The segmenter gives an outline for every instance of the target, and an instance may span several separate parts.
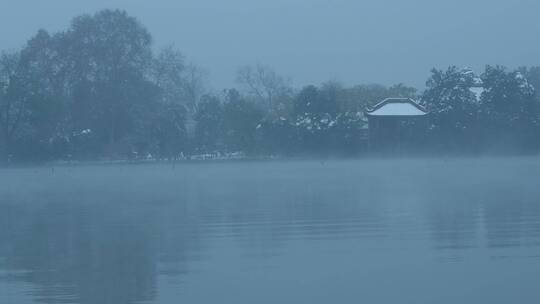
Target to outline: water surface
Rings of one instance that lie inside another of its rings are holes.
[[[0,170],[0,303],[326,303],[539,303],[540,294],[540,158],[501,158],[495,159],[312,161],[284,161],[105,166],[47,167]]]

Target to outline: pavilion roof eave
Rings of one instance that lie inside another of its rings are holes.
[[[428,115],[428,111],[422,106],[417,103],[413,100],[409,98],[388,98],[380,102],[371,108],[366,110],[365,113],[366,116],[404,117],[416,117]]]
[[[389,117],[406,118],[421,117],[429,115],[429,113],[418,114],[414,115],[386,115],[374,114],[367,112],[366,111],[365,115],[371,117]]]

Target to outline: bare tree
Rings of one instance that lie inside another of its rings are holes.
[[[278,112],[286,106],[284,102],[289,99],[292,93],[289,80],[277,74],[271,67],[258,64],[254,66],[244,66],[239,69],[237,73],[237,82],[245,87],[247,93],[253,97],[257,102],[261,103],[272,112]]]
[[[192,63],[187,65],[183,74],[183,97],[186,103],[188,111],[192,113],[196,112],[197,105],[200,99],[207,91],[207,72],[203,69],[199,67]]]
[[[192,63],[185,63],[185,58],[180,51],[172,46],[168,46],[161,51],[154,60],[154,66],[152,76],[153,81],[160,89],[163,101],[170,104],[173,103],[183,105],[192,115],[196,110],[197,104],[200,98],[206,91],[206,73],[204,70]]]
[[[172,46],[168,46],[161,50],[154,59],[152,73],[152,80],[161,92],[161,101],[167,103],[181,103],[183,97],[184,73],[186,70],[185,60],[183,54]]]

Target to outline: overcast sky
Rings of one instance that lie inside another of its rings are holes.
[[[15,49],[22,46],[28,38],[40,28],[55,31],[67,28],[72,17],[84,13],[91,13],[104,8],[121,8],[139,19],[153,34],[156,48],[173,43],[180,48],[188,58],[209,71],[211,82],[216,89],[235,85],[234,80],[236,71],[240,65],[259,63],[271,65],[280,73],[290,77],[295,85],[318,84],[329,79],[341,81],[345,84],[372,83],[391,84],[400,82],[422,88],[432,67],[444,68],[452,64],[480,69],[486,64],[500,64],[512,67],[524,65],[540,65],[540,1],[536,0],[338,0],[158,0],[0,0],[0,49]]]

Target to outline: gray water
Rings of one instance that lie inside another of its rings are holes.
[[[0,303],[316,303],[540,303],[540,158],[489,159],[242,162],[146,165],[57,167],[53,170],[49,167],[0,170]]]

